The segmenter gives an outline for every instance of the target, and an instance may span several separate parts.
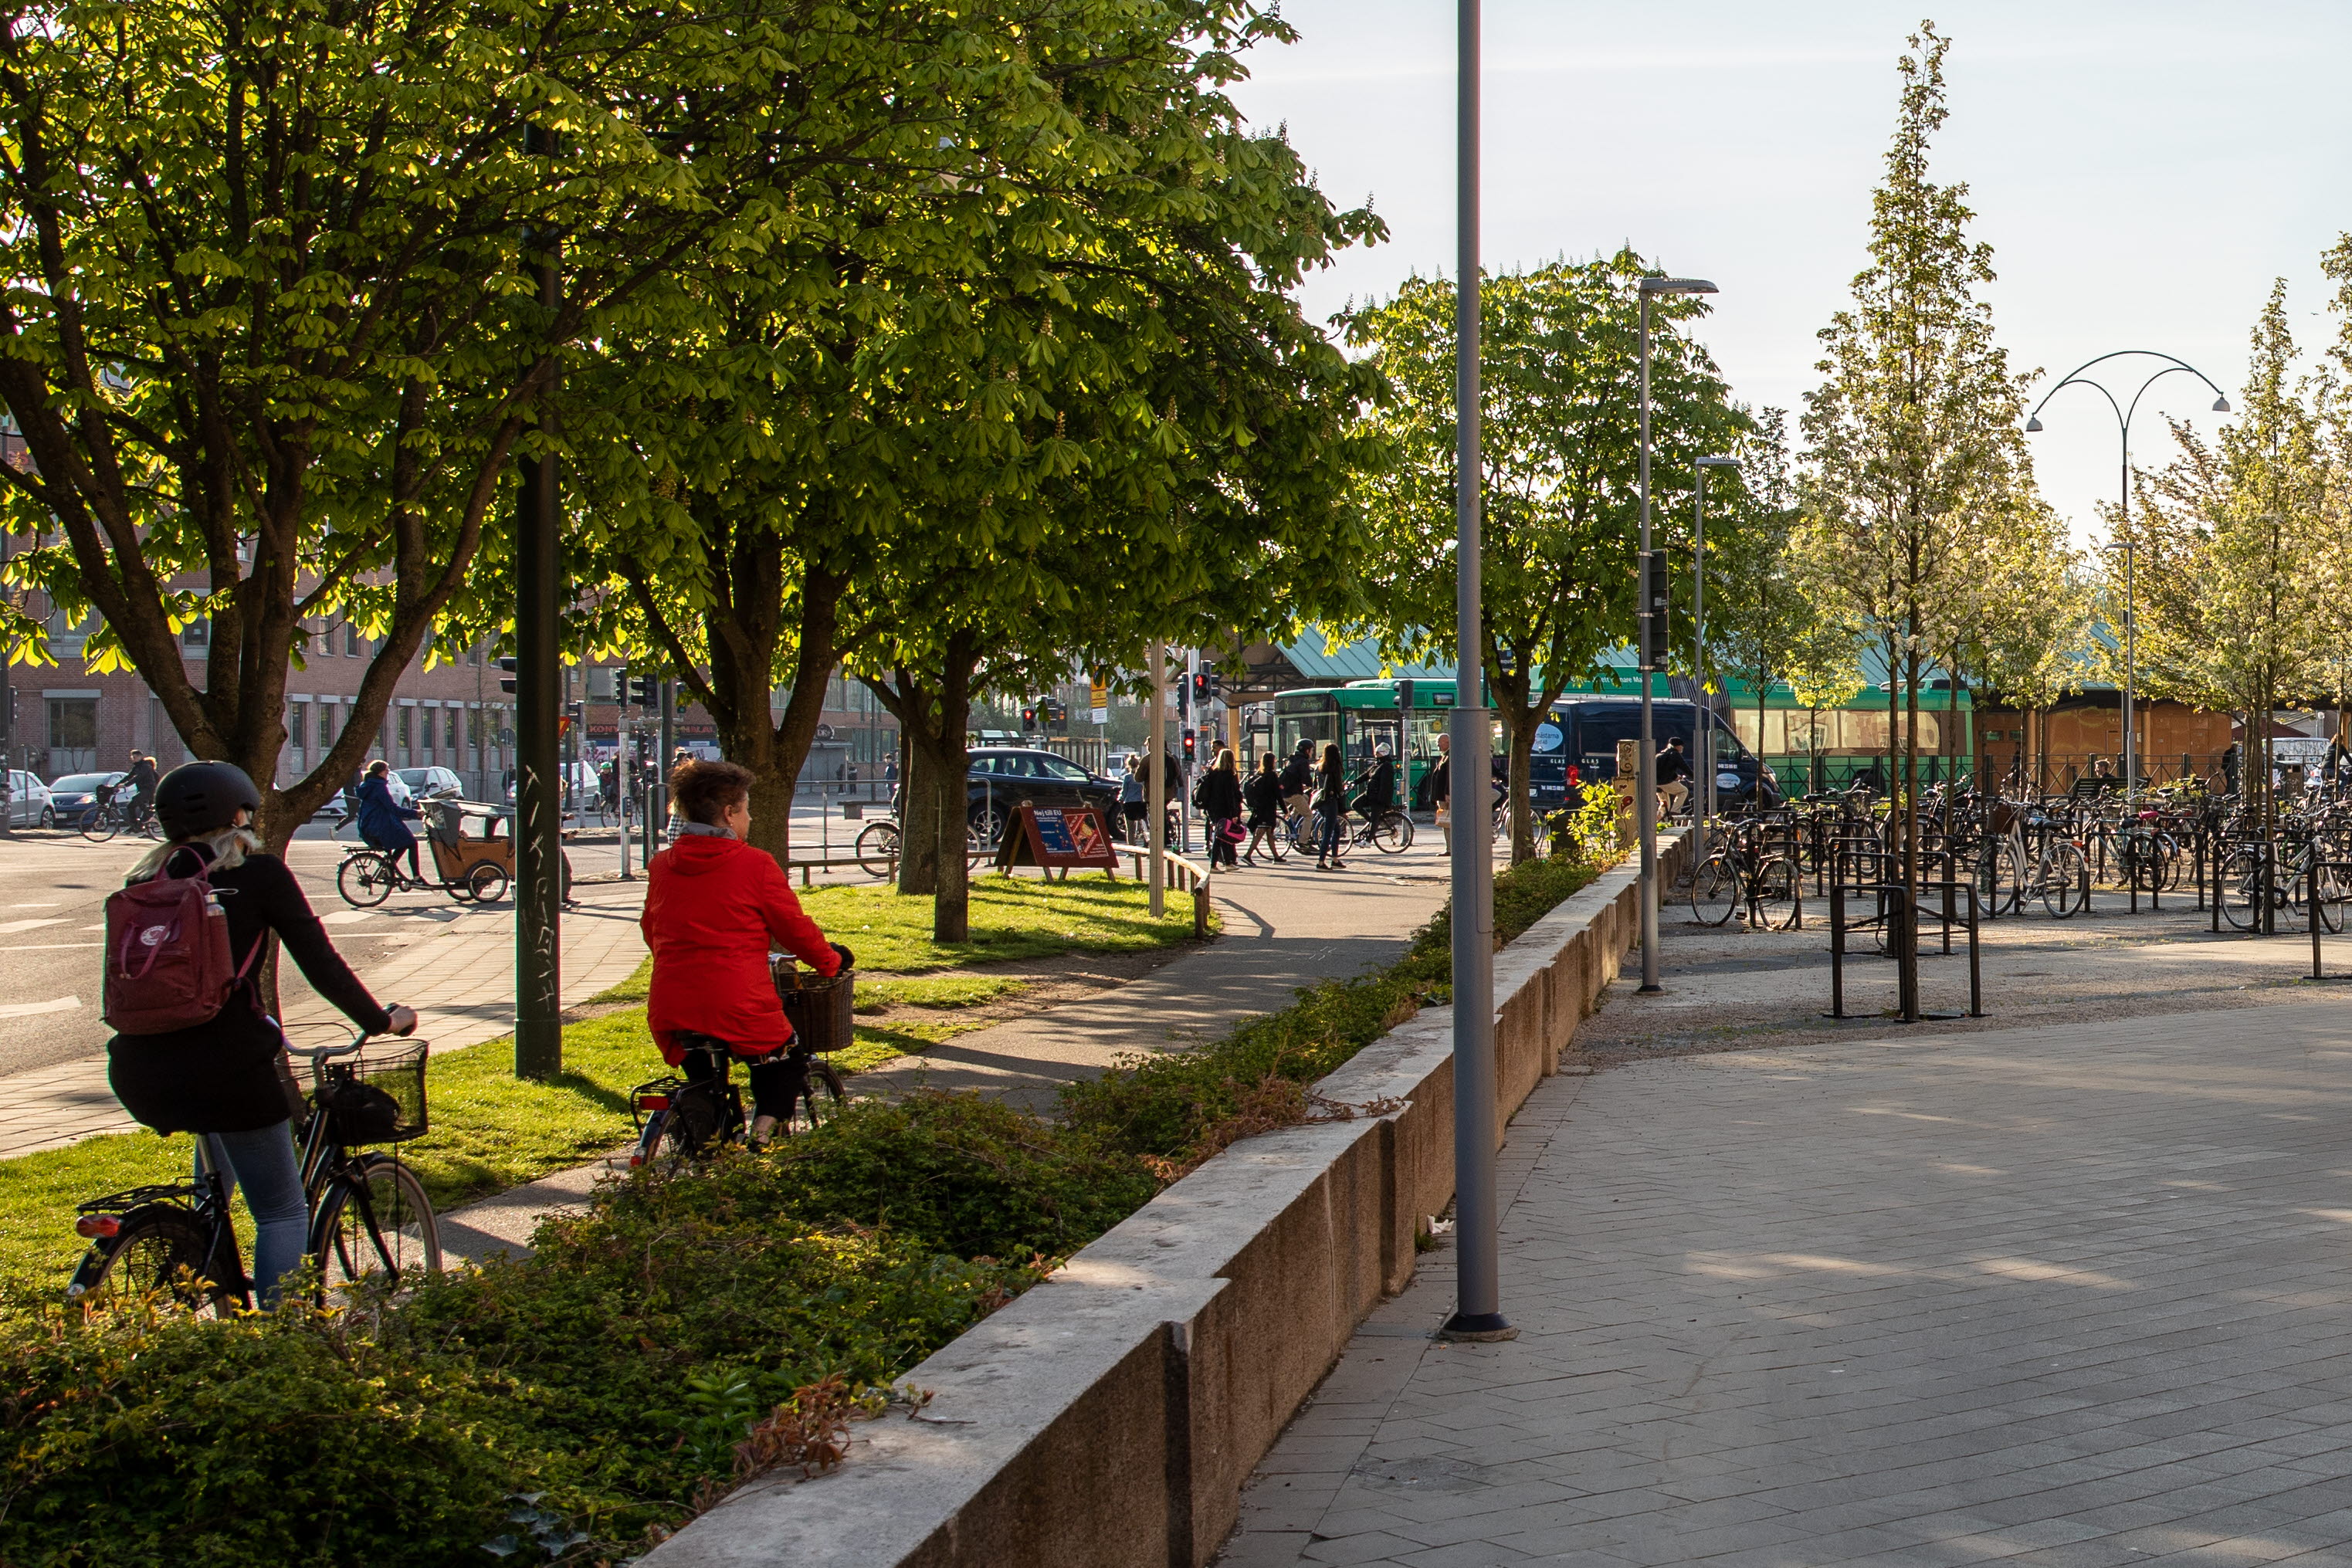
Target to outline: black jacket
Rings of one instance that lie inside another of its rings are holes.
[[[1244,789],[1236,774],[1224,768],[1212,767],[1202,777],[1199,789],[1199,805],[1204,815],[1214,821],[1240,816]]]
[[[160,1132],[236,1132],[259,1129],[288,1119],[290,1109],[279,1079],[280,1038],[241,988],[215,1018],[205,1025],[159,1035],[115,1036],[109,1043],[110,1085],[131,1116]],[[336,952],[292,873],[277,857],[253,853],[238,867],[213,872],[211,881],[227,917],[233,961],[241,967],[255,946],[275,933],[316,991],[372,1033],[388,1030],[391,1019]]]
[[[127,773],[122,785],[138,794],[151,794],[158,781],[158,771],[153,759],[142,757]]]
[[[1679,749],[1670,747],[1660,750],[1656,757],[1654,775],[1657,783],[1662,785],[1687,779],[1692,771],[1688,758]]]
[[[1281,792],[1286,796],[1302,793],[1307,789],[1316,768],[1309,753],[1294,755],[1282,768],[1279,776]]]
[[[1376,815],[1391,809],[1395,803],[1395,767],[1392,759],[1381,758],[1376,760],[1364,776],[1362,799],[1370,815]]]
[[[1284,790],[1278,777],[1258,772],[1251,775],[1243,786],[1243,798],[1250,828],[1273,827],[1279,816]]]

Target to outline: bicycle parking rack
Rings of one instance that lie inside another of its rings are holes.
[[[1918,894],[1941,893],[1941,909],[1931,915],[1941,926],[1942,955],[1950,956],[1959,894],[1968,895],[1967,938],[1969,999],[1966,1012],[1918,1008],[1917,946],[1920,906],[1910,898],[1910,888],[1901,882],[1832,883],[1830,891],[1832,1009],[1822,1016],[1845,1021],[1864,1016],[1846,1012],[1843,1002],[1846,932],[1884,926],[1889,938],[1886,956],[1898,963],[1898,988],[1906,1001],[1899,1010],[1899,1022],[1987,1017],[1981,1004],[1980,931],[1981,900],[1974,883],[1948,875],[1941,880],[1919,883]],[[1847,894],[1874,895],[1879,912],[1869,919],[1849,925],[1844,917]]]
[[[2323,901],[2320,887],[2322,871],[2334,873],[2339,888],[2352,884],[2352,861],[2315,860],[2305,880],[2305,915],[2312,952],[2312,968],[2309,978],[2315,982],[2352,980],[2352,975],[2328,976],[2325,971],[2322,942],[2324,930],[2332,935],[2345,924],[2339,913],[2335,927],[2326,927],[2320,913],[2323,902],[2336,905],[2339,909],[2352,899],[2340,893]]]

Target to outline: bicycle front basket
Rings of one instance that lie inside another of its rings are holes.
[[[854,1040],[854,970],[845,969],[830,978],[800,969],[786,960],[773,963],[772,973],[784,1013],[798,1040],[811,1051],[824,1052],[846,1049]]]
[[[345,1146],[401,1142],[423,1135],[428,1129],[425,1082],[428,1044],[423,1041],[365,1050],[351,1058],[321,1063],[317,1099],[331,1119],[335,1142]]]

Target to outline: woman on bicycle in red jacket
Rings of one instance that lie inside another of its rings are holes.
[[[654,961],[648,1002],[648,1026],[667,1064],[686,1067],[689,1080],[700,1082],[714,1071],[706,1054],[683,1051],[677,1040],[682,1030],[725,1040],[739,1056],[758,1058],[748,1073],[754,1098],[751,1140],[763,1141],[791,1108],[790,1071],[778,1054],[793,1039],[770,969],[769,952],[782,946],[827,977],[840,972],[849,957],[804,915],[776,858],[749,844],[751,772],[724,761],[688,760],[671,776],[677,839],[648,864],[648,890],[640,925]]]

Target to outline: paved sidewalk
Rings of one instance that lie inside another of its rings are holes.
[[[1507,1563],[1790,1565],[2352,1563],[2352,1009],[2333,998],[2064,1028],[1903,1037],[1651,1061],[1544,1084],[1516,1120],[1503,1160],[1503,1301],[1521,1337],[1495,1346],[1433,1343],[1454,1291],[1449,1250],[1372,1318],[1257,1474],[1226,1568],[1330,1563],[1472,1568]]]
[[[1059,1084],[1100,1071],[1123,1055],[1184,1049],[1217,1036],[1241,1020],[1287,1005],[1296,990],[1328,978],[1349,977],[1399,957],[1412,936],[1446,900],[1446,862],[1433,831],[1395,857],[1366,852],[1350,857],[1343,873],[1317,873],[1310,859],[1218,873],[1212,891],[1223,930],[1210,945],[1186,951],[1150,975],[1092,998],[951,1038],[919,1055],[902,1057],[857,1076],[861,1093],[895,1093],[917,1084],[1000,1092],[1036,1110],[1051,1109]],[[1182,907],[1190,893],[1173,893],[1171,907]]]
[[[362,969],[361,977],[381,1001],[406,1001],[420,1011],[419,1035],[443,1054],[510,1033],[513,1028],[514,913],[510,903],[487,910],[403,900],[379,911],[335,910],[323,915],[331,935],[338,936],[363,925],[372,932],[388,922],[406,925],[414,933],[389,958]],[[0,1078],[0,1158],[71,1144],[89,1136],[136,1130],[107,1085],[105,1056],[101,1054]],[[563,919],[562,990],[566,1005],[575,1005],[631,975],[646,952],[636,923],[644,883],[583,883]],[[281,991],[289,1029],[297,1043],[325,1043],[331,1033],[304,1026],[331,1024],[342,1016],[310,991],[290,962],[281,967]]]

